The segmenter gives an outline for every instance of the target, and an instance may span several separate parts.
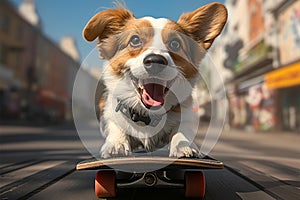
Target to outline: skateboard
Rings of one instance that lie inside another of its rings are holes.
[[[116,197],[118,188],[136,188],[143,187],[176,188],[184,188],[186,198],[204,198],[205,192],[205,177],[202,170],[215,169],[222,169],[224,166],[222,162],[208,158],[174,158],[160,155],[142,154],[138,154],[126,157],[115,157],[106,159],[96,158],[85,160],[78,163],[76,167],[77,170],[97,170],[95,178],[95,193],[98,198],[111,198]]]

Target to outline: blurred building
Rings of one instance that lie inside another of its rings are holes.
[[[276,99],[278,111],[278,127],[284,130],[300,131],[300,1],[294,0],[285,0],[273,7],[272,12],[275,18],[276,36],[277,39],[274,45],[274,53],[276,61],[275,69],[271,72],[266,74],[264,78],[267,88],[274,90],[277,94]]]
[[[33,0],[24,0],[20,5],[18,10],[21,16],[27,20],[30,23],[34,26],[39,28],[42,29],[42,23],[39,15],[36,9],[35,4]]]
[[[72,37],[66,36],[62,38],[61,39],[60,44],[60,48],[66,53],[70,55],[75,61],[80,61],[80,57],[77,46],[76,45],[75,39]]]
[[[20,7],[18,12],[12,4],[6,0],[1,0],[0,3],[0,113],[1,120],[15,119],[20,119],[54,121],[59,121],[67,119],[71,119],[71,101],[73,85],[77,72],[80,66],[79,62],[80,58],[74,42],[70,39],[63,38],[62,47],[55,43],[45,36],[41,28],[41,22],[35,10],[34,2],[31,0],[24,0]]]
[[[300,35],[300,1],[292,0],[276,0],[272,1],[250,0],[236,1],[238,0],[227,0],[225,3],[229,12],[228,22],[220,38],[215,45],[218,50],[212,49],[212,54],[213,60],[217,60],[219,66],[223,66],[232,73],[223,75],[226,84],[229,107],[228,117],[230,126],[235,127],[253,130],[283,130],[300,131]]]

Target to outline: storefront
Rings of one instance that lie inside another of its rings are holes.
[[[300,61],[297,62],[266,73],[265,75],[256,77],[240,83],[232,84],[227,91],[230,108],[230,126],[237,128],[249,129],[257,131],[261,131],[282,130],[287,131],[300,132]]]
[[[280,68],[265,75],[265,82],[268,89],[277,91],[278,95],[277,99],[278,103],[278,110],[282,111],[278,115],[279,120],[278,121],[278,125],[280,129],[290,131],[300,132],[300,61]]]
[[[277,105],[276,99],[277,93],[276,91],[267,87],[265,82],[261,76],[260,76],[235,85],[228,91],[228,95],[230,107],[230,123],[232,127],[237,128],[242,128],[251,131],[268,131],[276,129],[277,115],[276,111]]]
[[[277,128],[280,130],[298,132],[300,133],[300,32],[298,31],[300,26],[300,1],[295,1],[285,0],[274,9],[274,15],[276,19],[277,41],[276,47],[277,51],[275,53],[277,54],[278,68],[266,74],[264,78],[268,89],[276,91],[277,95],[276,102],[277,100],[278,119]]]
[[[266,87],[264,75],[272,70],[273,70],[273,58],[270,56],[272,48],[265,42],[264,38],[259,38],[252,45],[243,61],[239,62],[239,66],[232,81],[232,86],[227,91],[230,108],[230,125],[234,128],[241,128],[250,131],[270,131],[276,129],[276,103],[275,99],[276,93],[275,91]]]

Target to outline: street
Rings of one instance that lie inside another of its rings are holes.
[[[274,133],[266,132],[252,133],[233,130],[231,131],[223,131],[222,135],[214,149],[210,155],[216,159],[222,160],[228,168],[242,175],[249,181],[261,189],[279,199],[298,199],[300,196],[300,160],[299,158],[300,148],[299,144],[300,138],[299,134],[295,133],[280,132]]]
[[[75,171],[75,166],[78,161],[91,157],[82,144],[73,126],[69,125],[45,127],[13,126],[0,126],[1,159],[0,168],[1,179],[0,184],[0,199],[96,199],[93,189],[95,171]],[[300,199],[300,184],[299,135],[295,133],[250,133],[234,130],[228,131],[224,130],[217,144],[209,156],[224,162],[225,166],[223,170],[205,170],[207,186],[205,199]],[[183,190],[163,189],[137,189],[127,190],[118,190],[118,199],[183,199]],[[203,140],[205,131],[200,131],[197,141]]]

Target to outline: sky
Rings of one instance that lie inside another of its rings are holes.
[[[106,9],[114,7],[113,0],[34,0],[37,11],[42,21],[43,27],[43,32],[54,42],[58,43],[63,36],[69,36],[74,37],[82,60],[84,60],[95,46],[95,43],[86,42],[82,37],[82,30],[91,17],[97,13]],[[160,17],[165,17],[176,21],[182,13],[192,11],[206,4],[213,2],[219,2],[224,3],[224,0],[219,1],[213,0],[143,0],[145,1],[137,0],[124,0],[119,2],[125,2],[126,7],[134,13],[137,18],[145,16]],[[8,0],[11,2],[17,7],[23,0]]]

